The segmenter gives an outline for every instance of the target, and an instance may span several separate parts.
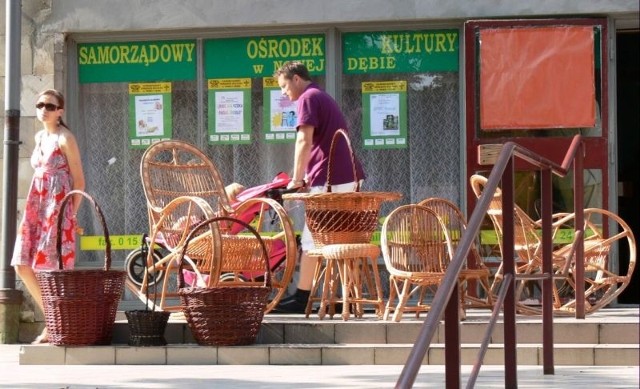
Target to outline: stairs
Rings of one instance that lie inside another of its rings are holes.
[[[113,344],[108,346],[74,347],[42,345],[23,345],[19,360],[21,365],[53,364],[58,365],[119,365],[130,364],[205,365],[209,364],[244,365],[404,365],[423,321],[407,315],[401,323],[382,321],[371,315],[345,322],[338,318],[319,320],[315,316],[269,314],[265,316],[256,344],[249,346],[227,347],[207,347],[195,345],[188,326],[183,319],[171,318],[165,336],[169,344],[164,347],[131,347],[127,345],[129,329],[124,313],[119,312],[114,329]],[[555,365],[608,366],[639,366],[639,312],[638,308],[601,309],[583,320],[567,317],[554,317]],[[542,365],[542,334],[541,317],[517,316],[518,365]],[[461,358],[464,365],[474,364],[490,313],[485,310],[468,310],[466,321],[461,323]],[[484,361],[484,365],[503,365],[502,325],[499,321]],[[427,365],[444,365],[444,328],[442,323],[423,362]]]

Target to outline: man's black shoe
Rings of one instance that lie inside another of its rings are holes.
[[[281,300],[276,306],[273,310],[273,312],[278,313],[288,313],[295,314],[293,313],[304,314],[305,312],[307,301],[302,301],[294,295]]]

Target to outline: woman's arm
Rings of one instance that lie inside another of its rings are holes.
[[[66,130],[61,134],[59,142],[60,147],[68,162],[73,184],[72,190],[80,190],[84,191],[85,187],[85,181],[79,148],[74,135],[70,131]],[[82,196],[74,196],[73,207],[73,214],[75,215],[79,208]]]

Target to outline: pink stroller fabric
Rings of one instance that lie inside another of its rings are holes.
[[[236,196],[237,201],[230,205],[235,208],[245,201],[254,198],[263,197],[268,190],[272,189],[285,188],[290,181],[290,177],[287,173],[281,172],[276,175],[272,182],[252,187],[246,189]],[[285,260],[286,248],[285,242],[281,240],[277,240],[272,244],[269,256],[269,261],[270,269],[273,270]],[[236,215],[236,218],[250,224],[259,212],[262,205],[258,203],[244,211],[242,215]],[[187,269],[183,269],[184,280],[187,285],[194,286],[197,281],[195,273]],[[239,232],[244,228],[238,223],[234,223],[231,229],[232,235]],[[248,279],[255,277],[261,276],[262,274],[245,273],[243,276]],[[208,275],[203,275],[204,282],[208,283]]]

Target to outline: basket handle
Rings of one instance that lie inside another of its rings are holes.
[[[144,232],[142,236],[141,251],[142,255],[145,261],[144,272],[144,276],[148,281],[149,273],[149,267],[146,263],[150,252],[152,256],[152,264],[154,260],[153,257],[153,251],[149,249],[148,239],[148,235]],[[157,298],[157,280],[153,285],[154,289],[153,291],[154,295],[153,304],[154,308],[156,306]],[[148,283],[147,285],[146,298],[145,311],[149,311],[149,298]]]
[[[56,253],[58,256],[58,264],[59,270],[63,270],[63,265],[61,252],[62,240],[62,228],[64,211],[68,203],[73,196],[74,195],[81,195],[87,199],[93,207],[102,226],[103,232],[105,239],[105,259],[104,270],[107,271],[111,269],[111,244],[108,230],[102,210],[100,208],[93,198],[86,192],[79,190],[72,190],[66,194],[61,203],[57,217],[57,230],[56,249]]]
[[[354,180],[356,183],[355,193],[360,191],[360,181],[357,175],[355,156],[350,140],[346,131],[342,129],[338,129],[333,135],[329,153],[327,171],[327,192],[332,192],[331,187],[331,183],[332,161],[337,140],[338,135],[342,135],[346,142],[349,152],[352,164],[352,168]]]
[[[182,273],[182,267],[189,242],[201,228],[211,223],[222,221],[228,221],[239,224],[248,229],[258,240],[262,249],[265,265],[265,269],[266,271],[264,279],[264,286],[270,288],[272,284],[271,277],[271,272],[269,268],[269,255],[263,240],[256,230],[246,222],[232,217],[224,216],[219,216],[202,221],[191,230],[187,236],[182,250],[178,259],[179,263],[178,276],[178,288],[184,288],[184,277]],[[198,276],[201,277],[198,271],[194,268]]]

